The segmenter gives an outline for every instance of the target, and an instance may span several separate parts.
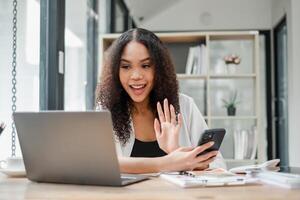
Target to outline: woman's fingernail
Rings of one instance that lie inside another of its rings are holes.
[[[211,146],[215,144],[214,143],[212,140],[210,143]]]

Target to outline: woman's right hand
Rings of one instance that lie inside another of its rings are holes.
[[[164,161],[162,163],[161,171],[180,171],[198,169],[206,169],[212,161],[214,161],[215,157],[218,153],[218,151],[214,151],[198,156],[197,155],[202,152],[209,148],[213,145],[213,141],[208,143],[204,144],[195,148],[191,147],[181,147],[169,154],[163,157]]]

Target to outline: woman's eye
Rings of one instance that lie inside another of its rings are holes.
[[[142,67],[145,68],[149,68],[150,66],[150,64],[143,64]]]
[[[121,68],[127,69],[131,66],[128,65],[121,65]]]

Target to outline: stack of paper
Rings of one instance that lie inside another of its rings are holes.
[[[181,174],[176,172],[174,173],[164,173],[159,176],[164,179],[181,187],[187,188],[192,187],[198,187],[219,186],[239,185],[243,185],[246,184],[246,177],[244,176],[236,175],[232,173],[228,172],[218,172],[220,173],[212,172],[205,172],[200,175],[193,175]]]
[[[253,165],[242,166],[233,168],[229,170],[230,172],[235,173],[241,174],[242,173],[256,173],[264,171],[278,171],[279,169],[278,165],[280,161],[280,159],[274,159],[265,162],[261,164]]]
[[[300,175],[298,174],[292,174],[280,172],[269,171],[265,171],[257,174],[257,177],[263,182],[276,185],[283,187],[292,188],[300,188]]]
[[[289,188],[300,188],[300,176],[299,172],[297,173],[291,171],[292,173],[281,172],[277,172],[281,169],[278,166],[280,159],[273,159],[275,160],[270,160],[264,163],[256,165],[252,165],[237,167],[230,169],[229,171],[233,173],[237,173],[239,174],[243,173],[248,174],[248,178],[249,177],[255,178],[263,182]]]

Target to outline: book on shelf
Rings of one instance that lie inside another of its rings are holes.
[[[207,58],[207,49],[205,45],[203,44],[201,44],[201,65],[200,63],[201,67],[201,74],[206,74],[207,72],[208,65]]]
[[[192,75],[193,74],[197,75],[200,74],[201,68],[201,46],[196,46],[194,50],[194,63],[192,71]]]
[[[237,159],[255,159],[257,148],[257,131],[256,127],[251,128],[253,129],[238,129],[234,131],[234,158]]]
[[[185,70],[185,74],[191,74],[194,63],[194,47],[190,47],[189,50],[187,58],[187,61]]]
[[[185,70],[185,74],[191,74],[198,75],[205,74],[207,66],[206,57],[207,50],[205,45],[203,44],[195,46],[189,48],[189,50],[187,58],[186,66]]]

